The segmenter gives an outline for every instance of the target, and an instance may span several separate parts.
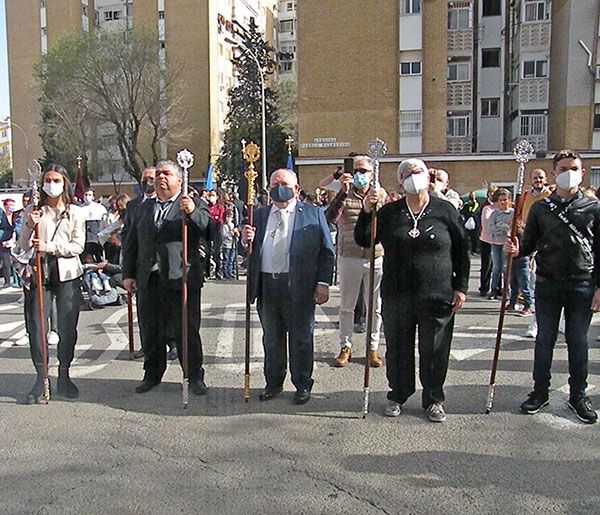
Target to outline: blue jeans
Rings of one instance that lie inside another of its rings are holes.
[[[224,262],[223,269],[224,267],[224,276],[230,278],[233,276],[234,269],[235,249],[233,248],[223,248]]]
[[[561,311],[564,307],[566,327],[565,336],[568,352],[570,399],[577,399],[584,395],[587,387],[588,363],[588,346],[587,335],[592,316],[591,303],[595,288],[590,281],[545,279],[538,276],[535,288],[536,316],[538,325],[538,331],[535,346],[534,368],[533,375],[535,392],[546,393],[549,389],[551,376],[550,372],[554,346],[556,341]]]
[[[502,282],[502,278],[507,262],[507,256],[503,250],[503,245],[493,244],[491,246],[492,269],[491,282],[491,288],[492,292],[502,290],[503,285]]]
[[[289,362],[292,382],[298,390],[312,388],[313,382],[312,377],[314,356],[313,341],[315,306],[313,302],[298,303],[290,301],[290,295],[287,274],[280,274],[279,278],[275,279],[269,274],[262,274],[262,287],[257,303],[257,308],[263,331],[264,363],[264,372],[267,388],[276,388],[282,386],[286,375],[287,363],[287,351],[289,345]]]
[[[510,287],[511,291],[509,305],[514,306],[516,303],[519,292],[522,292],[524,300],[524,309],[530,309],[532,304],[531,299],[531,292],[529,280],[530,269],[529,266],[530,261],[528,256],[513,259],[511,272]]]

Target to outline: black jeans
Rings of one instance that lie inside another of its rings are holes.
[[[181,323],[182,305],[182,292],[178,289],[167,288],[161,284],[158,273],[151,273],[147,287],[139,290],[138,302],[142,302],[142,310],[138,315],[141,336],[143,333],[144,369],[149,377],[160,380],[166,369],[167,344],[169,339],[175,339],[177,347],[180,364],[183,364]],[[198,287],[188,287],[187,309],[188,333],[188,375],[189,379],[204,378],[202,345],[200,335],[200,311],[199,307],[200,291]]]
[[[45,328],[46,335],[50,328],[47,322],[52,304],[52,298],[56,298],[57,318],[57,327],[53,328],[58,334],[60,338],[57,351],[60,368],[69,368],[73,359],[75,346],[77,339],[77,327],[81,302],[80,282],[78,278],[73,280],[50,285],[43,285],[43,300]],[[33,284],[30,290],[24,289],[25,300],[24,304],[26,328],[29,336],[31,357],[36,370],[40,372],[42,368],[41,347],[37,293],[37,285]]]
[[[425,409],[434,402],[443,403],[445,399],[443,388],[447,372],[454,322],[454,314],[451,310],[450,302],[418,303],[408,296],[397,298],[382,298],[382,312],[386,342],[386,371],[390,390],[386,398],[402,404],[415,392],[415,335],[418,327],[419,343],[419,376],[423,387],[422,405]]]
[[[479,290],[481,294],[487,294],[490,290],[490,285],[492,269],[491,252],[491,244],[481,241],[480,242],[481,265],[480,276],[480,285]]]
[[[6,285],[11,283],[12,271],[11,256],[10,249],[0,245],[0,254],[1,272],[4,279],[4,284]]]
[[[588,363],[588,346],[587,335],[592,316],[591,303],[595,288],[590,281],[572,280],[551,280],[542,278],[538,276],[535,289],[535,307],[538,329],[535,347],[534,369],[533,373],[534,383],[534,391],[546,394],[550,386],[552,357],[557,336],[561,310],[564,309],[565,321],[565,336],[568,352],[570,399],[576,399],[584,395],[587,387]]]
[[[257,308],[263,331],[263,345],[265,354],[264,363],[264,372],[267,388],[275,388],[281,386],[285,379],[287,367],[287,349],[289,344],[289,356],[291,379],[297,389],[311,389],[313,384],[312,376],[314,356],[313,343],[315,304],[311,302],[297,303],[290,301],[290,297],[287,274],[280,274],[280,278],[274,279],[270,274],[263,274],[261,294],[257,302]]]

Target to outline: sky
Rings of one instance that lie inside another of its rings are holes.
[[[5,0],[0,0],[0,119],[6,118],[10,113],[9,103],[8,80],[7,47],[6,36],[5,4]]]

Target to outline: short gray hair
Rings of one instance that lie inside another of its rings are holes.
[[[421,170],[422,172],[429,173],[429,171],[426,165],[422,160],[416,158],[413,158],[402,161],[397,168],[397,179],[398,183],[401,183],[401,177],[404,172],[411,170],[416,168]]]
[[[171,171],[181,179],[183,179],[183,173],[179,165],[175,162],[167,159],[168,160],[162,160],[158,162],[157,163],[155,168],[157,170],[163,167],[171,169]]]
[[[373,161],[371,157],[367,155],[357,155],[353,156],[353,163],[355,164],[359,161],[365,161],[370,164],[372,165],[373,163]]]

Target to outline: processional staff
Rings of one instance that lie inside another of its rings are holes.
[[[182,210],[182,310],[181,314],[182,360],[183,377],[182,384],[182,398],[184,409],[187,409],[189,398],[189,374],[188,351],[188,316],[187,309],[188,301],[187,278],[187,266],[188,260],[187,243],[188,239],[187,222],[187,214]],[[187,197],[188,193],[189,169],[194,165],[194,155],[186,149],[184,149],[177,153],[177,161],[183,170],[182,195]]]
[[[251,271],[251,257],[253,249],[253,243],[249,242],[247,248],[247,256],[246,261],[247,265],[246,280],[245,333],[245,362],[244,385],[244,398],[247,403],[250,398],[250,359],[251,337],[251,285],[250,281]],[[255,193],[255,182],[258,175],[255,169],[254,163],[260,158],[260,148],[253,142],[246,144],[246,140],[241,140],[244,160],[248,163],[248,167],[245,176],[247,180],[247,195],[246,199],[247,221],[247,225],[253,226],[253,216]]]
[[[369,287],[368,294],[367,317],[367,325],[365,339],[366,356],[363,388],[364,396],[363,411],[362,415],[365,419],[369,411],[369,392],[370,370],[370,342],[373,326],[374,287],[375,279],[375,246],[377,226],[377,204],[372,207],[370,251]],[[380,190],[379,171],[379,165],[380,159],[387,153],[387,146],[381,139],[377,138],[368,144],[368,153],[373,161],[373,178],[370,186],[376,191]]]
[[[522,194],[524,181],[525,167],[534,151],[533,146],[526,140],[521,140],[515,147],[513,152],[518,165],[517,182],[515,204],[511,226],[510,237],[511,241],[514,240],[517,234],[518,221],[521,217],[524,198]],[[507,300],[513,260],[513,255],[509,254],[507,261],[506,272],[503,285],[501,306],[496,337],[496,341],[486,406],[486,414],[490,413],[492,409],[495,391],[495,384],[504,320],[507,307]]]

